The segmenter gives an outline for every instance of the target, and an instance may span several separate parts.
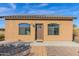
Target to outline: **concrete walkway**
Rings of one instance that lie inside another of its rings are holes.
[[[46,42],[32,42],[31,45],[38,46],[68,46],[75,47],[79,47],[79,43],[71,41],[48,41]]]

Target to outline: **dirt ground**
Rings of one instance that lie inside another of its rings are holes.
[[[32,56],[79,56],[79,44],[75,42],[63,42],[57,41],[59,42],[51,42],[37,43],[33,43],[31,44],[32,48],[31,50],[32,54]]]

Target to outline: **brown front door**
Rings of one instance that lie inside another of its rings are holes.
[[[36,24],[36,28],[35,32],[36,32],[35,36],[35,40],[39,41],[43,41],[44,37],[44,29],[43,24]]]

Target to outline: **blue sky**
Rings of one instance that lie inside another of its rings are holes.
[[[41,14],[48,15],[56,15],[59,16],[57,15],[62,16],[74,16],[78,18],[73,22],[79,27],[79,4],[77,3],[0,3],[0,16],[12,15],[21,14],[38,14],[43,15]],[[4,19],[0,19],[0,28],[5,27],[5,23]]]

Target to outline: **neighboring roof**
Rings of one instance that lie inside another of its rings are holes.
[[[47,15],[15,15],[11,16],[0,16],[0,18],[6,18],[4,19],[8,20],[21,19],[55,19],[53,20],[58,19],[69,19],[73,20],[71,19],[76,19],[76,17],[68,16],[59,16]]]

